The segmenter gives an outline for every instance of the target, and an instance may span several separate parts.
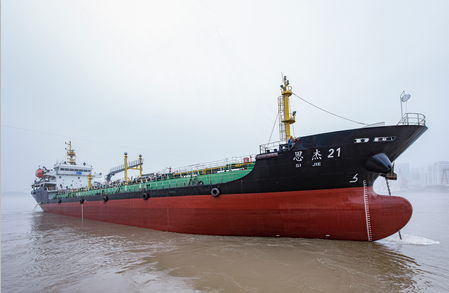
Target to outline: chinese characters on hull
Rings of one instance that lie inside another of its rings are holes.
[[[312,159],[312,161],[317,160],[321,160],[322,158],[322,156],[319,150],[317,148],[313,154]],[[321,166],[321,162],[313,162],[315,163],[311,166],[314,167],[319,167]]]
[[[296,151],[295,153],[295,157],[294,155],[293,160],[297,162],[296,165],[296,168],[300,168],[301,167],[301,163],[297,163],[299,162],[302,162],[303,158],[302,153],[302,151]]]
[[[313,161],[312,167],[318,167],[322,166],[323,155],[320,149],[315,149],[310,160]],[[303,151],[296,151],[295,150],[293,159],[296,168],[301,168],[304,157],[303,153],[305,152]],[[327,159],[329,159],[340,158],[341,154],[341,149],[340,147],[336,149],[332,148],[331,147],[328,151]]]

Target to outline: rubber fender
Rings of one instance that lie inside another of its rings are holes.
[[[218,197],[221,193],[220,189],[218,188],[212,188],[211,191],[211,195],[214,197]]]

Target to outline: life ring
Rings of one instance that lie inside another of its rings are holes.
[[[58,199],[58,203],[61,203],[63,201],[60,199]]]
[[[108,196],[106,195],[103,196],[103,201],[106,202],[108,201]]]
[[[80,201],[80,204],[83,204],[85,200],[83,199],[78,200]]]
[[[143,199],[146,200],[150,197],[148,193],[143,193]]]
[[[213,188],[212,187],[211,194],[213,197],[217,197],[219,196],[221,192],[219,188]]]

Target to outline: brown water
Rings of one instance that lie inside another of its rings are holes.
[[[33,212],[35,204],[30,195],[20,196],[2,195],[1,218],[1,286],[2,292],[422,292],[449,292],[449,237],[448,233],[449,217],[449,193],[404,194],[414,205],[414,214],[411,221],[402,231],[403,241],[396,234],[386,239],[372,243],[310,239],[208,236],[170,233],[93,221],[44,213],[38,208]]]

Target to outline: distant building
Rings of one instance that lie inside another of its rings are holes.
[[[409,163],[398,163],[400,164],[395,164],[395,171],[398,175],[399,189],[402,190],[408,190],[411,179],[410,167]]]
[[[448,178],[449,180],[449,161],[440,161],[426,167],[412,168],[411,183],[415,186],[422,186],[420,187],[428,186],[445,185],[449,185]]]
[[[434,167],[433,170],[434,171],[433,178],[434,185],[440,185],[445,181],[443,176],[445,172],[445,168],[449,170],[449,161],[441,161],[436,163],[432,166]]]
[[[431,165],[414,168],[411,168],[409,163],[395,163],[394,171],[398,175],[397,180],[388,180],[388,186],[384,177],[381,176],[375,181],[373,186],[375,191],[379,194],[388,195],[388,187],[393,195],[397,192],[409,190],[430,189],[439,189],[443,185],[445,189],[449,191],[449,161],[439,161]]]

